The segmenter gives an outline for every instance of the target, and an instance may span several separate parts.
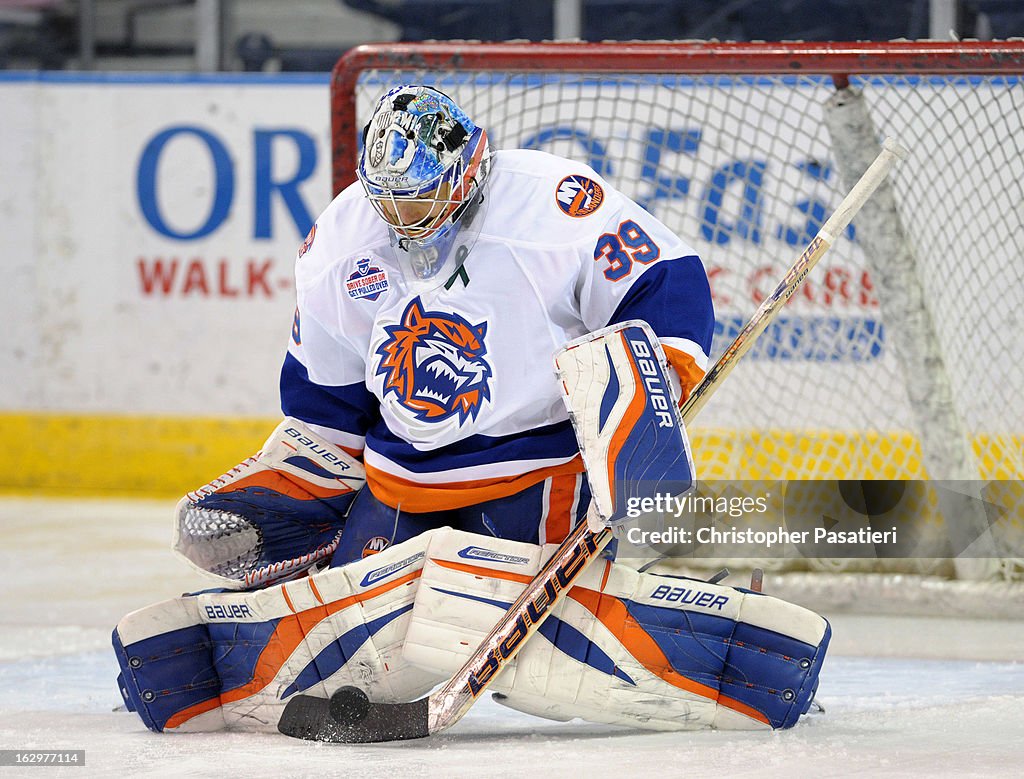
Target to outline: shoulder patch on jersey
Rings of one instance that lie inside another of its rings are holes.
[[[314,222],[304,241],[299,248],[297,258],[303,257],[311,248],[315,239],[317,228],[316,222],[315,224]]]
[[[563,178],[556,187],[555,196],[556,203],[561,211],[569,216],[578,218],[587,216],[595,212],[601,205],[604,199],[604,193],[602,188],[596,181],[581,175],[575,174]]]
[[[387,272],[379,267],[372,264],[370,258],[362,258],[356,261],[356,270],[348,276],[345,284],[347,292],[351,298],[375,301],[385,292],[389,289],[389,282]]]
[[[476,418],[484,402],[490,399],[489,381],[494,371],[484,357],[487,353],[485,342],[487,322],[472,324],[458,314],[425,310],[417,296],[406,307],[400,324],[384,327],[387,338],[376,352],[380,359],[375,375],[384,375],[383,396],[392,395],[420,421],[439,422],[457,416],[460,426],[469,418]]]

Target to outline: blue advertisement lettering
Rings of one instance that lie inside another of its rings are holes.
[[[885,340],[884,325],[878,319],[864,317],[812,316],[780,316],[771,323],[746,356],[751,360],[862,363],[880,359],[883,353]],[[716,361],[725,348],[739,333],[746,323],[745,317],[716,317],[712,358]]]
[[[736,160],[716,169],[704,191],[701,204],[703,216],[701,230],[704,239],[719,245],[728,243],[733,235],[759,245],[762,241],[763,201],[762,188],[766,163],[760,160]],[[734,223],[726,222],[720,215],[725,194],[728,188],[736,184],[742,187],[740,211]]]
[[[254,131],[255,172],[254,193],[254,238],[267,239],[272,237],[272,198],[275,192],[280,196],[293,221],[299,236],[305,236],[311,229],[314,219],[298,191],[299,185],[310,178],[316,170],[317,154],[314,140],[308,133],[298,130],[286,130],[263,129]],[[297,168],[290,178],[279,180],[273,179],[273,152],[275,143],[286,141],[294,144],[298,159]]]
[[[803,246],[810,242],[823,225],[830,212],[827,204],[816,198],[798,200],[795,207],[807,217],[804,227],[800,230],[790,226],[781,225],[777,228],[776,237],[791,246]],[[814,182],[826,182],[830,179],[832,171],[831,167],[812,160],[796,163],[797,168]],[[855,240],[855,229],[852,223],[846,227],[845,233],[850,240]]]
[[[192,125],[177,125],[160,131],[146,143],[139,160],[136,177],[137,196],[140,209],[148,225],[162,236],[181,241],[190,241],[206,237],[222,227],[229,217],[236,193],[235,170],[236,163],[224,142],[213,133],[201,127]],[[252,213],[254,239],[271,239],[274,233],[273,208],[278,197],[290,217],[297,236],[306,236],[313,224],[313,216],[299,188],[315,174],[318,161],[316,145],[312,135],[300,129],[253,129],[253,158],[254,167]],[[201,142],[212,163],[214,182],[212,201],[204,221],[193,229],[172,227],[173,215],[168,213],[160,197],[161,160],[168,145],[174,138],[189,136]],[[286,144],[291,144],[297,162],[294,170],[284,174],[279,171],[275,174],[275,159],[281,156]]]
[[[141,156],[137,171],[137,197],[142,212],[149,225],[157,232],[166,237],[183,241],[199,239],[212,233],[227,219],[234,195],[234,166],[228,150],[216,136],[201,127],[182,125],[169,128],[157,134],[146,145]],[[168,225],[159,206],[157,187],[157,173],[161,156],[168,142],[179,135],[191,135],[203,142],[209,152],[214,167],[215,183],[213,201],[206,219],[199,227],[192,231],[178,231]]]
[[[586,155],[586,162],[597,174],[610,179],[614,173],[604,145],[584,131],[565,126],[558,126],[544,129],[523,139],[521,143],[522,148],[539,150],[554,141],[563,140],[572,140],[577,142]],[[565,155],[577,159],[577,155]]]
[[[643,160],[640,176],[641,180],[651,184],[651,194],[637,201],[640,206],[653,213],[653,207],[658,199],[683,198],[689,193],[690,179],[684,176],[666,176],[658,174],[663,151],[695,156],[701,140],[701,132],[698,128],[682,131],[659,128],[649,128],[646,134],[643,153]]]

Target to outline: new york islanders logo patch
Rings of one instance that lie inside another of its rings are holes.
[[[472,324],[458,314],[425,310],[417,296],[406,307],[400,324],[384,327],[388,339],[375,351],[380,360],[375,373],[385,377],[383,388],[384,396],[392,395],[419,420],[433,423],[456,417],[460,425],[468,419],[475,420],[484,402],[490,399],[489,381],[493,373],[491,366],[484,358],[487,353],[485,342],[487,322]]]
[[[386,271],[372,264],[369,258],[364,258],[357,261],[356,270],[349,275],[345,283],[347,293],[354,299],[364,299],[372,301],[376,301],[382,293],[389,289],[389,283]]]
[[[311,249],[316,236],[317,225],[314,222],[304,241],[301,245],[298,250],[297,258],[301,258]]]
[[[571,217],[584,217],[596,211],[604,201],[604,193],[602,188],[598,183],[587,177],[580,175],[571,175],[562,179],[556,188],[555,195],[556,203],[562,212]]]
[[[374,536],[366,542],[362,551],[362,559],[382,552],[390,546],[390,539],[383,536]]]

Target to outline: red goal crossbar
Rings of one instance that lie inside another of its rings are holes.
[[[332,138],[332,182],[335,194],[355,180],[359,127],[356,112],[356,86],[361,73],[368,70],[493,71],[592,73],[668,73],[691,74],[716,73],[745,75],[792,74],[832,76],[838,87],[845,86],[848,75],[935,75],[1024,74],[1024,41],[987,41],[939,42],[934,41],[767,43],[640,42],[568,43],[488,43],[458,41],[423,43],[386,43],[357,46],[344,54],[333,68],[331,86]]]

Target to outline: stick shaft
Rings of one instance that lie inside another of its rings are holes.
[[[569,534],[460,670],[442,687],[430,696],[428,711],[429,733],[436,733],[456,723],[532,635],[581,574],[609,543],[613,533],[607,528],[593,534],[582,521]],[[815,236],[773,292],[764,301],[747,324],[684,404],[681,411],[684,422],[689,423],[704,406],[713,393],[772,320],[882,181],[897,159],[906,154],[893,139],[886,139],[882,151]]]

